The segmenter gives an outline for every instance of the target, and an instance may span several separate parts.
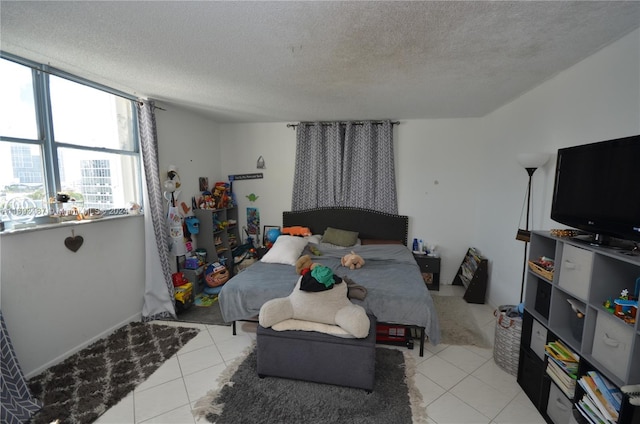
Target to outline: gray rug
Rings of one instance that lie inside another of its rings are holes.
[[[483,348],[492,348],[491,344],[478,325],[474,317],[468,304],[463,298],[454,296],[442,296],[434,295],[432,297],[437,311],[439,323],[441,331],[441,343],[452,345],[471,345]]]
[[[259,378],[256,369],[256,350],[252,349],[247,357],[242,357],[226,370],[219,380],[220,387],[197,401],[193,413],[198,417],[205,417],[207,421],[219,424],[284,423],[324,424],[333,423],[360,423],[364,424],[415,423],[426,422],[426,411],[422,405],[422,398],[413,381],[415,369],[412,357],[398,350],[376,348],[375,385],[372,393],[358,389],[272,377]]]
[[[127,325],[29,380],[28,384],[34,397],[42,401],[45,406],[33,417],[32,424],[50,423],[57,419],[63,424],[82,423],[91,423],[132,391],[136,386],[144,381],[166,361],[198,333],[198,329],[177,327],[148,323],[135,322]]]
[[[224,322],[220,309],[219,303],[217,300],[210,306],[199,306],[193,305],[188,309],[177,314],[178,321],[186,322],[199,323],[211,325],[220,325],[229,326],[232,324]]]

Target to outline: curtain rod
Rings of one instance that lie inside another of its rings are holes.
[[[364,121],[338,121],[340,125],[344,125],[349,122],[355,125],[362,125],[366,122]],[[295,124],[287,124],[287,128],[294,128],[294,129],[300,124],[314,124],[318,122],[299,122],[301,123]],[[322,125],[332,125],[336,122],[325,121],[319,122]],[[380,125],[387,121],[373,121],[371,122],[375,125]],[[391,125],[400,125],[400,121],[391,121]]]

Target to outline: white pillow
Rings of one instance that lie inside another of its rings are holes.
[[[319,244],[321,241],[322,235],[313,235],[309,236],[306,236],[305,239],[310,243],[315,244]]]
[[[280,235],[269,251],[264,255],[261,261],[267,263],[273,263],[286,264],[294,266],[308,242],[305,238],[286,235]]]

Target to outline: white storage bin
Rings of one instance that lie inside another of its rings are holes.
[[[633,339],[633,329],[621,320],[604,312],[599,311],[597,316],[595,332],[592,351],[592,356],[621,380],[626,381],[626,372],[631,356],[631,346]]]
[[[592,271],[593,259],[593,252],[570,245],[564,243],[558,285],[562,288],[582,300],[587,300],[589,290]]]
[[[572,414],[572,403],[553,382],[550,385],[549,396],[547,406],[547,413],[553,422],[555,424],[569,424]]]
[[[531,350],[536,353],[536,354],[541,360],[545,360],[545,348],[547,337],[547,328],[534,319],[533,322],[531,334],[530,345]]]

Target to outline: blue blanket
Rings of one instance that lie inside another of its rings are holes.
[[[340,248],[323,243],[316,245],[322,255],[314,256],[308,248],[302,253],[311,255],[312,261],[330,267],[337,276],[347,277],[367,289],[367,296],[363,301],[352,299],[352,303],[361,305],[380,322],[424,327],[426,335],[432,344],[437,344],[440,339],[440,329],[433,301],[411,252],[403,245],[369,245]],[[262,305],[268,300],[288,296],[294,288],[299,277],[296,273],[295,267],[288,265],[264,263],[259,261],[232,278],[223,287],[219,296],[219,302],[223,318],[227,322],[239,320],[255,319]],[[353,270],[341,266],[340,259],[351,250],[363,257],[365,264],[362,268]]]

